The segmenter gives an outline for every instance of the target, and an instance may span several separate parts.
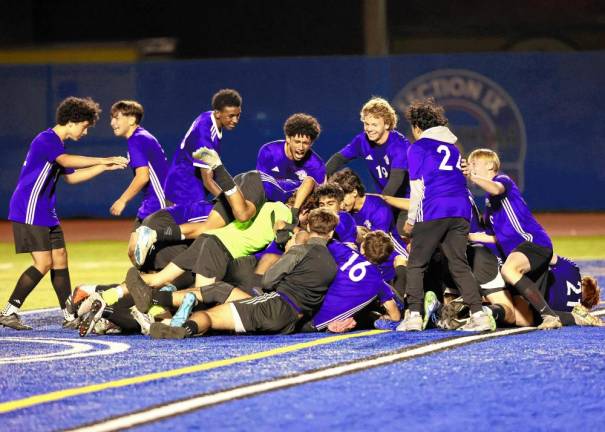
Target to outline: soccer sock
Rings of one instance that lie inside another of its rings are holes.
[[[188,337],[192,336],[198,333],[199,331],[198,326],[196,322],[192,320],[188,320],[184,323],[183,327],[186,329]]]
[[[71,293],[71,285],[69,272],[68,267],[64,269],[51,269],[51,282],[57,296],[61,308],[65,308],[65,303],[69,297]]]
[[[173,306],[173,299],[172,292],[168,291],[164,291],[154,290],[152,297],[152,304],[167,307],[169,308]]]
[[[31,266],[24,271],[17,282],[14,290],[9,299],[8,303],[1,314],[5,315],[9,315],[16,312],[20,308],[27,297],[44,276],[38,269],[33,266]]]
[[[226,193],[234,189],[236,185],[233,179],[223,165],[220,165],[213,171],[214,175],[213,179],[223,191]]]
[[[569,312],[555,311],[554,312],[560,319],[564,327],[565,326],[575,326],[577,325],[572,313]]]
[[[180,226],[174,223],[170,223],[170,224],[162,229],[156,230],[157,236],[157,241],[162,242],[176,242],[182,240],[182,233],[180,229]]]
[[[118,302],[124,295],[124,292],[122,286],[118,285],[117,287],[111,288],[104,291],[101,294],[102,297],[108,305],[111,305]]]
[[[490,310],[493,317],[497,324],[505,324],[505,317],[506,313],[504,308],[502,305],[498,304],[492,304],[485,306]]]
[[[394,282],[393,287],[397,293],[402,299],[405,298],[406,289],[407,275],[407,266],[395,266],[396,277]]]
[[[540,315],[549,315],[556,316],[555,312],[549,307],[545,300],[543,296],[533,282],[526,276],[522,276],[522,277],[514,286],[517,290],[534,308]]]

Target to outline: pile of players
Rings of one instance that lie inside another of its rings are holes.
[[[35,264],[22,275],[0,319],[0,324],[17,329],[29,329],[15,312],[45,273],[36,260],[43,253],[64,314],[66,327],[77,328],[81,334],[142,333],[157,338],[184,338],[212,332],[260,333],[285,333],[326,330],[337,332],[373,327],[401,331],[418,331],[433,327],[471,331],[494,331],[497,326],[536,325],[541,329],[554,329],[566,325],[602,325],[589,311],[599,300],[599,289],[593,277],[581,277],[577,265],[554,254],[551,240],[532,215],[513,180],[499,171],[500,163],[495,151],[479,148],[463,159],[442,107],[430,99],[411,103],[405,114],[415,140],[412,145],[397,129],[397,115],[386,99],[372,98],[360,110],[363,131],[325,163],[311,148],[321,132],[317,119],[302,112],[289,117],[284,124],[285,139],[269,142],[260,148],[255,169],[232,177],[220,159],[222,132],[237,127],[243,102],[237,92],[228,88],[213,95],[212,108],[195,119],[169,165],[157,140],[140,126],[144,109],[136,101],[119,101],[111,107],[114,134],[128,139],[129,160],[84,158],[65,154],[56,145],[51,157],[45,156],[50,169],[70,176],[76,160],[96,173],[130,164],[135,178],[109,211],[119,216],[129,201],[140,192],[144,193],[129,243],[129,256],[134,265],[120,285],[79,285],[70,296],[67,260],[58,219],[37,225],[35,204],[30,203],[39,183],[25,184],[33,176],[23,172],[10,206],[17,252],[31,252]],[[355,159],[364,159],[375,184],[376,194],[367,193],[359,176],[344,165]],[[486,211],[482,218],[469,191],[469,181],[486,191]],[[73,116],[63,125],[57,116],[58,140],[80,138],[74,134],[61,136],[61,128],[84,121],[84,132],[96,119]],[[57,273],[62,271],[63,287],[57,290]],[[54,208],[54,182],[47,205]],[[69,98],[63,104],[93,101]],[[25,217],[17,210],[26,207]]]

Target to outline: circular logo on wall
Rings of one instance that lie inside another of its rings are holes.
[[[465,155],[477,148],[489,148],[497,152],[501,161],[501,170],[515,180],[522,191],[524,184],[524,165],[526,150],[526,136],[524,122],[517,106],[509,94],[495,82],[478,73],[462,69],[439,69],[420,76],[409,82],[394,98],[393,104],[402,114],[412,101],[429,97],[434,97],[438,103],[444,107],[453,133],[457,136]]]

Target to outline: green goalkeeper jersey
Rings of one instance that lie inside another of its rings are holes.
[[[233,221],[224,227],[207,231],[206,234],[214,235],[221,240],[221,241],[234,258],[250,255],[264,248],[276,237],[272,227],[275,221],[282,220],[288,223],[292,223],[292,217],[291,210],[284,204],[280,202],[266,202],[252,219],[245,222]]]

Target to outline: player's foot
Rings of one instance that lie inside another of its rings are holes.
[[[456,329],[462,331],[474,332],[491,331],[496,331],[496,323],[492,315],[488,314],[484,311],[480,311],[471,315],[467,323]]]
[[[73,330],[78,329],[82,320],[82,318],[78,316],[73,319],[69,320],[65,319],[62,324],[62,327],[67,329],[71,329]]]
[[[80,337],[88,336],[92,331],[95,325],[101,318],[104,310],[106,306],[105,302],[100,295],[94,293],[91,297],[95,297],[90,309],[86,314],[82,316],[82,320],[79,327],[79,333]]]
[[[187,330],[182,327],[175,327],[161,323],[153,323],[150,327],[150,336],[155,339],[181,339],[187,337]]]
[[[145,261],[151,249],[157,240],[157,232],[154,230],[146,226],[141,226],[136,229],[137,237],[134,252],[134,256],[135,264],[139,267],[141,267]]]
[[[556,329],[563,327],[561,321],[559,317],[554,315],[542,315],[542,322],[537,328],[541,330],[545,330]]]
[[[134,306],[130,308],[130,314],[141,327],[141,333],[144,335],[149,335],[151,325],[154,322],[152,317],[147,314],[141,312]]]
[[[126,286],[135,303],[136,306],[143,314],[148,312],[152,302],[152,289],[144,282],[136,268],[133,267],[128,270],[126,278]]]
[[[185,296],[180,307],[174,315],[171,321],[170,325],[174,327],[181,327],[187,320],[191,313],[193,308],[197,305],[198,301],[194,293],[190,292],[185,295]]]
[[[85,284],[76,286],[74,290],[65,303],[65,308],[69,314],[76,315],[81,304],[90,294],[95,293],[96,285],[89,285]]]
[[[104,318],[100,318],[93,326],[92,333],[100,335],[120,334],[122,331],[120,327],[114,323],[109,320]]]
[[[219,166],[223,164],[217,152],[213,149],[211,149],[206,147],[202,147],[191,154],[193,158],[201,161],[207,165],[213,170]]]
[[[576,325],[581,326],[604,326],[603,321],[598,317],[591,314],[588,309],[581,304],[577,304],[572,310],[572,314],[574,318]]]
[[[441,308],[441,303],[433,291],[427,291],[424,297],[424,316],[422,326],[422,330],[426,329],[429,323],[430,322],[434,324],[437,322],[438,316],[437,318],[438,313]]]
[[[441,310],[441,316],[437,323],[438,327],[447,330],[455,330],[464,325],[469,321],[469,308],[463,301],[462,297],[458,297],[442,307]]]
[[[8,315],[0,315],[0,324],[6,327],[12,328],[16,330],[31,330],[33,328],[23,323],[19,315],[15,313]]]
[[[377,329],[385,330],[394,331],[396,330],[401,321],[393,321],[387,318],[380,318],[375,321],[374,322],[374,327]]]
[[[397,326],[396,331],[422,331],[423,319],[419,312],[411,312],[410,310],[406,310],[404,320]]]

